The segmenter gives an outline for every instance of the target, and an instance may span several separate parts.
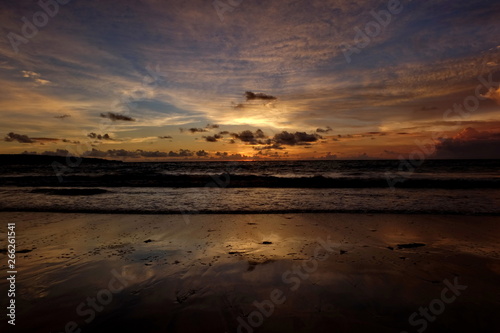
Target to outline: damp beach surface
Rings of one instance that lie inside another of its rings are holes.
[[[500,244],[500,217],[494,216],[363,214],[236,214],[162,215],[1,212],[1,220],[16,222],[17,252],[16,332],[99,332],[122,331],[162,332],[415,332],[425,327],[426,332],[452,332],[499,331],[500,325],[494,318],[500,310]],[[7,271],[7,253],[0,247],[1,270]],[[0,282],[1,291],[7,289],[6,279]],[[1,326],[6,327],[6,319],[2,317]],[[7,306],[3,297],[2,308]]]

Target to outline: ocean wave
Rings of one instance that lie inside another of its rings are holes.
[[[334,178],[322,176],[302,177],[283,177],[248,175],[234,175],[227,173],[207,175],[166,175],[135,173],[137,174],[117,175],[85,176],[72,176],[64,177],[61,183],[57,177],[37,176],[15,177],[0,177],[0,186],[61,187],[161,187],[184,188],[209,187],[230,188],[385,188],[389,187],[404,188],[438,188],[445,189],[500,188],[500,178],[481,177],[457,178],[433,177],[432,178],[416,177],[391,176],[387,178],[383,177],[338,177]]]

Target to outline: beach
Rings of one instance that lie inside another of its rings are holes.
[[[500,333],[500,37],[500,1],[397,1],[284,1],[202,0],[126,1],[17,0],[0,2],[0,22],[4,36],[0,54],[1,108],[0,157],[0,333],[475,333]]]
[[[53,213],[47,212],[0,212],[0,220],[16,223],[16,332],[107,332],[111,331],[172,332],[435,332],[492,332],[500,330],[500,325],[495,318],[500,309],[500,244],[500,216],[482,216],[415,214],[352,214],[330,213],[292,214],[212,214],[170,215]],[[1,270],[7,271],[7,252],[3,248],[0,254]],[[1,280],[2,295],[7,289],[7,280]],[[2,309],[6,307],[6,298],[2,298]],[[1,326],[8,324],[4,314]]]

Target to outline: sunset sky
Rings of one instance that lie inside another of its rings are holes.
[[[0,76],[1,92],[0,153],[70,154],[131,160],[311,158],[332,159],[407,158],[418,149],[429,158],[500,158],[500,2],[493,0],[374,1],[354,0],[337,1],[319,0],[277,1],[250,0],[118,1],[45,0],[39,1],[18,0],[1,2]]]

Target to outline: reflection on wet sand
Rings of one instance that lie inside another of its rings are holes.
[[[160,332],[254,332],[386,332],[415,331],[422,326],[409,323],[409,316],[440,296],[446,281],[457,278],[469,288],[435,320],[428,323],[427,332],[492,330],[500,328],[490,315],[500,310],[498,282],[500,251],[497,241],[500,231],[499,217],[483,217],[341,214],[241,215],[192,215],[187,225],[180,215],[106,215],[35,213],[1,213],[3,220],[17,220],[19,249],[30,248],[34,251],[19,254],[18,327],[20,331],[63,332],[69,327],[91,332],[123,331]],[[421,243],[426,246],[397,248],[397,244]]]

